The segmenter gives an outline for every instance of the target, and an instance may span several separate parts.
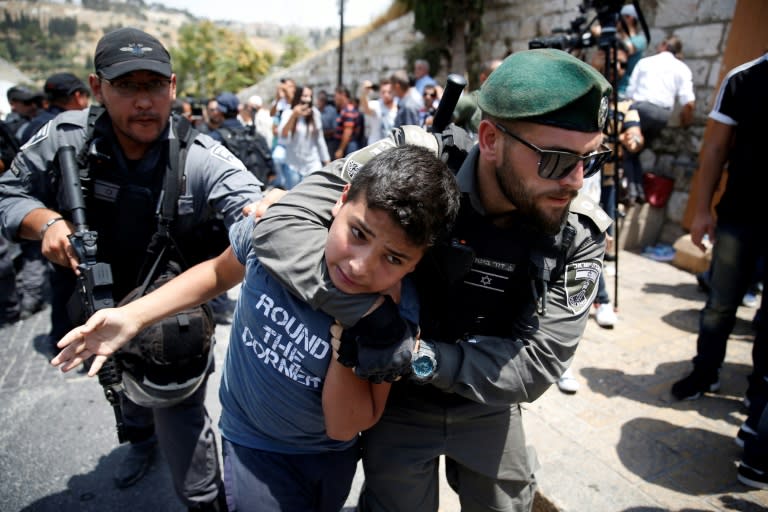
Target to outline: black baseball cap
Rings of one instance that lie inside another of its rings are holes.
[[[134,71],[144,70],[154,72],[166,77],[170,78],[172,74],[170,54],[158,39],[138,29],[127,27],[121,28],[104,35],[97,44],[94,60],[96,73],[101,77],[110,80]]]
[[[42,100],[43,96],[44,96],[42,92],[38,90],[34,90],[24,85],[17,85],[8,89],[7,94],[8,101],[16,101],[27,102],[35,100]]]
[[[51,75],[46,81],[44,87],[45,93],[50,97],[56,97],[69,96],[78,91],[88,91],[88,87],[78,77],[71,73],[64,72]]]
[[[223,114],[236,113],[240,104],[238,97],[232,93],[228,92],[224,92],[217,96],[216,101],[219,109]]]

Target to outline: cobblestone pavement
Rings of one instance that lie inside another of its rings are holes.
[[[612,330],[602,329],[591,319],[572,366],[582,388],[574,395],[564,395],[555,386],[534,403],[525,405],[524,419],[529,443],[537,449],[541,466],[537,475],[542,493],[563,511],[764,511],[768,509],[768,491],[749,488],[736,481],[736,465],[742,452],[732,441],[745,416],[742,400],[751,366],[752,331],[751,322],[756,309],[740,308],[721,375],[722,390],[695,401],[676,402],[669,393],[672,384],[690,371],[696,344],[699,312],[706,300],[693,275],[666,263],[652,261],[636,254],[621,252],[619,263],[618,325]],[[609,283],[610,294],[614,295],[613,283]]]
[[[695,348],[698,314],[705,298],[691,273],[623,251],[619,261],[619,322],[613,330],[603,330],[591,319],[572,367],[582,387],[575,395],[564,395],[555,386],[533,404],[523,404],[528,441],[538,451],[540,466],[537,476],[542,495],[561,511],[577,512],[704,511],[755,511],[768,509],[768,491],[755,491],[736,482],[736,464],[741,452],[732,440],[745,416],[741,401],[751,366],[751,319],[755,309],[741,308],[722,373],[722,391],[696,401],[676,402],[669,397],[670,384],[688,372]],[[117,445],[112,413],[96,380],[75,371],[65,375],[45,363],[53,352],[47,341],[48,310],[0,331],[0,511],[9,512],[134,510],[179,512],[185,509],[175,497],[165,463],[161,455],[146,478],[127,490],[114,489],[111,476],[126,447]],[[440,512],[460,511],[456,495],[442,482]],[[218,418],[218,371],[211,379],[208,391],[209,413]],[[229,334],[228,325],[217,326],[217,359],[222,360]],[[359,473],[345,511],[351,511],[363,477]],[[612,298],[615,290],[608,281]]]

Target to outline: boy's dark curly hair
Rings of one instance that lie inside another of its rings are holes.
[[[376,208],[387,212],[396,224],[402,227],[410,241],[417,245],[432,245],[449,231],[458,214],[460,202],[460,194],[454,175],[443,162],[430,151],[422,147],[411,145],[403,145],[386,150],[369,161],[354,175],[348,193],[348,201],[363,196],[369,208]]]

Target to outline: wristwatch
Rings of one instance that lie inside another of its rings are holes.
[[[415,354],[411,364],[412,370],[412,378],[419,383],[427,383],[433,378],[438,369],[438,365],[437,356],[432,343],[422,339],[419,343],[419,348]]]

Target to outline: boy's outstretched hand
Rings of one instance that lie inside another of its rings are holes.
[[[77,367],[91,356],[96,356],[87,374],[92,377],[96,375],[108,357],[138,334],[140,326],[135,320],[131,320],[120,308],[107,308],[98,311],[88,319],[86,323],[69,331],[56,345],[63,350],[51,360],[51,364],[60,368],[65,372]]]

